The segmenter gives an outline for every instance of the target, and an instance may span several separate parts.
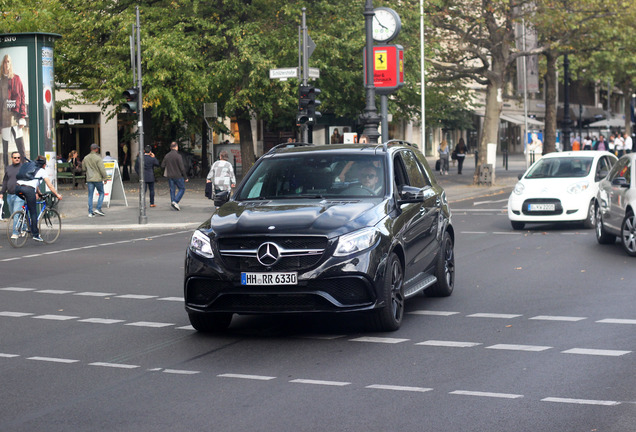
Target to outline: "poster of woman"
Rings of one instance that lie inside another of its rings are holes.
[[[29,157],[28,110],[28,55],[26,47],[8,47],[0,50],[0,123],[2,142],[2,160],[5,167],[8,163],[8,156],[13,151],[18,151],[23,160]]]

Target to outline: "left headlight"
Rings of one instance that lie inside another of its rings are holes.
[[[513,192],[518,195],[522,195],[524,191],[525,187],[523,183],[519,182],[517,182],[514,188]]]
[[[365,228],[340,237],[337,248],[333,256],[345,256],[359,252],[369,248],[375,244],[379,236],[379,230],[374,227],[369,228]]]
[[[189,248],[191,251],[203,257],[208,258],[214,258],[214,256],[211,245],[209,237],[201,231],[198,230],[194,232],[191,238]]]
[[[573,194],[577,194],[582,192],[586,190],[590,185],[589,181],[582,181],[571,185],[567,188],[567,192]]]

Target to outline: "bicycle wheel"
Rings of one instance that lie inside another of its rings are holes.
[[[44,242],[48,244],[54,243],[58,238],[60,234],[61,230],[61,219],[59,214],[56,210],[52,209],[46,209],[40,218],[38,224],[40,235]]]
[[[24,210],[18,210],[13,212],[8,221],[7,226],[7,235],[10,245],[15,248],[19,248],[23,246],[26,242],[28,237],[28,220],[26,214]],[[18,237],[16,238],[12,238],[13,234],[13,229],[15,223]]]

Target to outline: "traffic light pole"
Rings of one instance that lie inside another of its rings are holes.
[[[140,184],[139,193],[139,224],[148,224],[148,219],[146,213],[145,200],[144,167],[144,143],[143,120],[142,84],[141,54],[139,5],[136,8],[136,36],[137,54],[136,58],[137,66],[137,79],[138,99],[137,103],[138,109],[138,120],[139,164],[139,180]]]
[[[302,85],[307,87],[308,81],[308,38],[306,22],[306,8],[303,7],[302,10]],[[308,126],[306,123],[301,125],[301,135],[302,137],[301,141],[307,143],[309,142],[309,133]]]

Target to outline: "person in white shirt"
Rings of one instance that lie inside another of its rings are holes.
[[[42,180],[58,199],[62,201],[62,195],[59,194],[54,187],[45,170],[46,164],[46,158],[43,156],[38,156],[34,163],[40,168],[36,171],[32,180],[22,180],[18,179],[15,191],[16,194],[20,194],[24,196],[29,211],[31,226],[31,230],[32,236],[35,241],[41,242],[43,241],[39,234],[38,223],[37,195],[39,186]]]
[[[620,158],[624,153],[624,142],[623,138],[620,133],[617,133],[614,142],[614,148],[616,155]]]
[[[632,137],[627,133],[625,133],[624,136],[624,146],[625,154],[631,153],[632,149],[633,143]]]

